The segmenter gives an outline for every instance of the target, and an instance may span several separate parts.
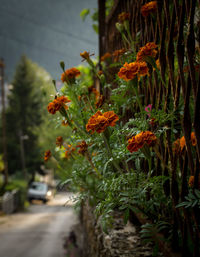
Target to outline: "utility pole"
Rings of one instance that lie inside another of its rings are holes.
[[[5,105],[5,98],[4,81],[4,70],[5,66],[4,61],[3,59],[0,59],[0,70],[1,92],[2,110],[2,134],[3,148],[3,152],[4,170],[4,184],[5,186],[8,182],[8,169],[7,152],[7,146],[6,129],[6,122]]]

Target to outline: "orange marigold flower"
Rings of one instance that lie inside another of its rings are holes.
[[[58,136],[56,139],[56,145],[60,147],[62,146],[63,142],[63,137],[62,136]]]
[[[129,20],[130,18],[130,13],[122,12],[122,13],[118,15],[118,18],[119,22],[123,23],[125,20]]]
[[[81,53],[80,52],[80,56],[84,59],[87,60],[91,57],[90,56],[89,52],[85,51]]]
[[[144,62],[133,62],[128,64],[127,61],[118,73],[118,76],[122,79],[126,81],[128,81],[134,79],[137,75],[139,80],[141,76],[144,76],[148,74],[148,70],[149,70],[146,63]]]
[[[191,135],[191,142],[193,146],[196,146],[197,142],[195,134],[195,132],[192,132]]]
[[[138,148],[142,148],[145,142],[144,140],[144,136],[143,138],[145,132],[141,132],[135,136],[135,142],[138,146]]]
[[[86,126],[87,131],[89,131],[91,130],[93,134],[96,130],[97,133],[101,133],[109,126],[115,126],[117,120],[119,120],[119,118],[113,111],[109,111],[102,114],[100,111],[97,111],[88,121],[87,125]]]
[[[188,182],[189,187],[193,188],[194,186],[194,176],[190,176]]]
[[[44,161],[48,161],[52,155],[51,151],[49,150],[48,149],[45,153],[44,157]]]
[[[108,126],[114,127],[116,124],[116,123],[119,119],[118,115],[115,114],[114,111],[109,111],[102,114],[104,115],[102,116],[106,117],[108,124]]]
[[[85,155],[83,154],[87,151],[88,147],[87,143],[84,141],[81,142],[81,143],[76,146],[79,148],[80,148],[78,152],[80,154]]]
[[[96,130],[97,133],[100,133],[104,131],[107,127],[107,120],[99,110],[98,112],[93,115],[88,121],[87,125],[86,126],[87,131],[90,131],[91,130],[93,134]]]
[[[54,114],[58,111],[59,111],[61,107],[65,107],[63,108],[68,109],[68,106],[65,104],[71,102],[71,100],[70,100],[65,96],[58,96],[60,97],[56,97],[53,101],[54,102],[50,102],[47,107],[49,113]]]
[[[141,7],[141,13],[143,17],[147,17],[150,13],[155,11],[157,8],[157,1],[152,1],[147,3]]]
[[[140,65],[138,75],[138,80],[140,80],[140,76],[141,77],[149,74],[148,73],[149,70],[147,66],[146,62],[140,62]]]
[[[108,52],[106,53],[101,57],[101,61],[103,62],[107,59],[111,58],[111,54]]]
[[[137,152],[139,150],[139,146],[138,145],[135,141],[135,136],[132,137],[132,138],[128,140],[128,144],[127,149],[132,153],[133,152]]]
[[[120,56],[122,56],[126,51],[126,50],[124,47],[123,49],[115,50],[113,53],[114,58],[114,62],[118,62]]]
[[[143,138],[146,144],[149,144],[147,145],[152,146],[156,143],[157,139],[155,135],[155,134],[150,131],[145,131],[143,135]]]
[[[56,109],[54,103],[55,102],[50,102],[47,107],[49,113],[54,114],[55,114],[57,110]]]
[[[153,57],[153,59],[156,55],[158,51],[154,49],[158,48],[157,47],[157,46],[154,42],[150,42],[148,43],[144,46],[140,48],[140,50],[137,54],[136,60],[139,62],[141,61],[145,61],[145,57],[148,56]]]
[[[72,101],[70,100],[65,96],[58,96],[55,100],[63,104],[66,103],[67,103]]]
[[[135,136],[128,140],[128,144],[127,148],[132,154],[132,152],[136,152],[144,146],[144,144],[147,144],[148,146],[152,146],[156,143],[157,139],[157,138],[153,132],[149,131],[144,131],[146,132],[141,132]]]
[[[128,81],[134,79],[137,75],[137,74],[139,71],[139,63],[137,62],[129,63],[128,65],[127,61],[123,66],[118,73],[118,75],[121,79],[125,79],[123,80]]]
[[[69,69],[68,69],[63,73],[61,75],[61,79],[63,83],[66,82],[67,82],[72,79],[74,79],[81,74],[79,70],[77,68],[73,67]]]
[[[183,150],[186,144],[184,135],[183,137],[180,138],[180,144],[181,152]]]

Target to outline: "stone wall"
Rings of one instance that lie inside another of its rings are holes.
[[[131,224],[131,223],[124,225],[123,219],[121,213],[115,213],[113,226],[106,235],[102,230],[100,225],[98,221],[93,213],[93,209],[86,202],[82,209],[82,223],[84,236],[83,237],[83,257],[143,257],[152,256],[152,248],[150,245],[146,245],[142,244],[141,239],[139,233],[139,227]]]

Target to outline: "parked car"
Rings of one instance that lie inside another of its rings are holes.
[[[33,200],[40,200],[44,202],[42,203],[45,203],[53,197],[53,195],[52,191],[51,191],[46,183],[38,182],[32,182],[30,186],[29,187],[27,196],[29,201],[31,202]]]

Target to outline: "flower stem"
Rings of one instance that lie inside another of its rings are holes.
[[[86,152],[85,154],[86,158],[90,164],[91,166],[98,176],[100,179],[102,177],[101,174],[96,167],[95,167],[89,154],[89,152]]]
[[[94,108],[93,108],[89,97],[87,96],[86,96],[90,106],[91,110],[95,113],[95,112]]]
[[[76,126],[76,127],[79,131],[80,133],[86,135],[84,136],[89,136],[87,134],[76,121],[73,121]],[[73,128],[73,126],[70,120],[66,111],[64,110],[65,111],[61,111],[61,115],[63,115],[67,120],[71,128]]]
[[[105,144],[106,148],[107,151],[110,158],[112,158],[112,162],[115,168],[121,173],[122,171],[118,164],[115,160],[113,156],[112,151],[110,147],[109,143],[104,133],[101,134]]]
[[[133,86],[134,94],[135,92],[137,102],[139,106],[141,112],[143,112],[143,108],[139,98],[138,91],[136,86]]]

